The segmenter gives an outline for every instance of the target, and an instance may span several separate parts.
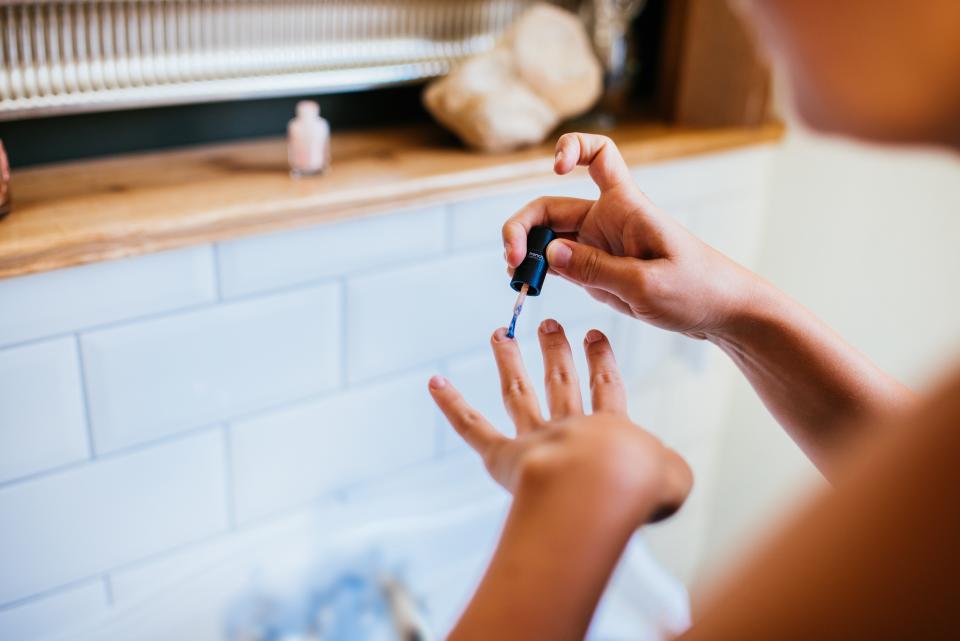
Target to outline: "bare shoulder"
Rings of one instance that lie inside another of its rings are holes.
[[[915,404],[896,417],[888,416],[883,429],[872,431],[849,452],[831,489],[820,492],[781,526],[781,531],[732,577],[709,606],[709,614],[681,638],[685,641],[720,641],[754,639],[817,639],[821,641],[844,641],[855,638],[881,641],[960,638],[960,618],[956,606],[956,580],[960,569],[960,445],[960,367],[919,396]]]
[[[901,490],[912,488],[920,492],[928,491],[954,477],[958,484],[954,486],[960,493],[960,366],[945,373],[933,386],[919,394],[915,404],[897,416],[886,418],[886,429],[873,432],[877,437],[850,452],[847,468],[837,481],[838,485],[862,475],[885,478],[898,483]]]
[[[925,425],[927,430],[935,432],[944,431],[960,443],[960,367],[955,367],[945,375],[927,391],[921,395],[916,407],[903,419],[919,428]]]

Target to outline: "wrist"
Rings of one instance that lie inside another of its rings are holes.
[[[600,450],[580,451],[574,456],[561,459],[544,458],[523,466],[514,493],[519,505],[560,506],[566,514],[614,522],[631,531],[648,522],[660,520],[672,514],[684,501],[692,484],[692,473],[686,462],[675,452],[650,435],[631,426],[615,438],[603,439],[607,443]]]
[[[642,497],[642,493],[626,491],[622,485],[592,481],[582,483],[575,475],[564,479],[523,481],[514,492],[513,510],[519,518],[528,519],[543,525],[547,522],[552,522],[554,528],[561,524],[574,529],[585,523],[604,523],[610,533],[631,533],[645,523],[645,515],[653,510],[649,502]]]
[[[759,329],[775,324],[786,312],[789,302],[789,298],[769,282],[742,267],[743,273],[743,282],[737,287],[738,295],[724,322],[714,330],[706,333],[702,337],[724,349],[740,345]]]

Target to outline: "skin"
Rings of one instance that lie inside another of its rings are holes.
[[[543,356],[549,418],[544,418],[524,367],[516,340],[506,338],[505,327],[495,331],[491,343],[500,376],[504,403],[516,427],[517,438],[507,438],[470,407],[449,381],[437,375],[428,383],[432,396],[454,428],[480,455],[493,478],[516,496],[499,547],[477,592],[451,639],[494,638],[505,640],[582,638],[605,583],[637,524],[665,518],[681,505],[692,487],[692,474],[686,462],[652,435],[632,423],[626,413],[626,394],[608,339],[596,329],[584,338],[594,413],[585,416],[571,350],[561,326],[553,319],[542,322],[538,333]],[[574,584],[582,589],[566,590],[562,586]],[[511,598],[504,598],[506,585]]]
[[[552,271],[586,288],[593,297],[626,314],[659,327],[714,342],[729,354],[749,379],[769,409],[818,466],[829,475],[829,460],[835,444],[862,429],[862,417],[881,416],[910,405],[912,394],[878,369],[805,309],[754,274],[699,240],[658,208],[636,186],[614,143],[606,137],[584,134],[566,134],[558,140],[555,172],[566,175],[577,165],[586,165],[602,193],[596,201],[562,198],[542,198],[532,202],[508,220],[503,229],[506,257],[513,266],[525,257],[525,238],[530,227],[543,223],[568,236],[547,246],[547,255]]]
[[[960,145],[960,125],[956,116],[960,107],[960,85],[954,80],[960,76],[960,4],[952,0],[844,0],[742,0],[735,4],[785,73],[794,102],[801,116],[812,126],[820,130],[879,142],[935,145],[956,148]]]
[[[879,370],[797,302],[700,241],[656,208],[632,181],[613,141],[601,136],[569,133],[558,140],[555,170],[561,175],[585,164],[602,192],[596,201],[546,197],[529,204],[503,225],[507,265],[517,266],[525,254],[526,229],[544,223],[563,233],[547,249],[552,271],[584,287],[595,298],[636,319],[716,344],[732,358],[779,422],[833,484],[774,532],[763,547],[713,593],[684,639],[709,641],[765,639],[872,640],[960,638],[957,579],[960,561],[960,371],[945,377],[935,389],[916,395]],[[493,477],[514,494],[513,506],[491,565],[449,639],[581,639],[618,557],[634,529],[676,511],[690,489],[689,467],[672,451],[626,418],[623,392],[608,341],[593,329],[586,339],[595,414],[583,415],[563,333],[549,320],[540,329],[551,418],[542,419],[514,343],[495,333],[493,344],[507,407],[519,431],[516,439],[505,438],[468,405],[445,378],[431,378],[430,392],[453,426],[484,459]],[[878,141],[960,146],[960,4],[950,0],[896,1],[757,0],[740,4],[788,75],[801,115],[815,128]]]

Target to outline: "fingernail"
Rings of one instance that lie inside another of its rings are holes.
[[[508,264],[509,266],[510,258],[510,245],[508,242],[504,242],[504,259]]]
[[[447,380],[443,376],[439,375],[434,375],[429,381],[429,388],[436,390],[443,389],[447,384]]]
[[[562,161],[563,155],[563,151],[561,150],[557,150],[555,157],[555,164],[560,164]]]
[[[541,329],[545,334],[549,334],[554,333],[558,331],[560,327],[556,320],[550,319],[545,319],[541,324]]]
[[[547,249],[547,259],[550,266],[562,269],[569,266],[572,256],[572,249],[565,243],[561,241],[553,241],[548,244]]]
[[[503,342],[501,341],[509,340],[507,336],[507,330],[504,326],[496,330],[493,335],[494,342]]]
[[[601,332],[595,329],[592,329],[587,332],[585,339],[588,344],[591,344],[599,342],[603,340],[604,336]]]

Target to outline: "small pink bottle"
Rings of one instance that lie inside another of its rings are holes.
[[[0,221],[9,214],[12,206],[12,201],[10,193],[10,170],[7,156],[3,144],[2,140],[0,140]]]
[[[321,174],[330,165],[330,130],[328,122],[320,116],[320,109],[317,102],[304,100],[297,103],[296,116],[288,123],[288,159],[293,178]]]

